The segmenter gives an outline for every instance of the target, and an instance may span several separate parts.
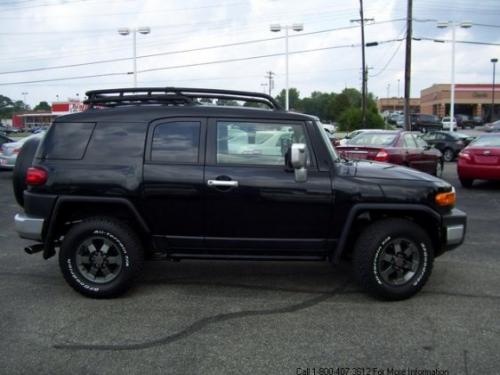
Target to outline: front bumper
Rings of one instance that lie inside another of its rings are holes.
[[[15,215],[15,228],[21,238],[29,239],[34,240],[40,241],[42,238],[42,232],[44,223],[44,219],[39,217],[28,215],[24,213],[20,213]]]
[[[444,243],[445,250],[451,250],[457,247],[463,243],[465,238],[467,219],[465,212],[455,208],[448,214],[443,215],[442,220],[442,232]]]

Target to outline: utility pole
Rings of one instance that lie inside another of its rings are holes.
[[[364,26],[365,21],[373,21],[373,18],[367,19],[364,18],[363,7],[363,0],[360,0],[360,19],[350,20],[352,22],[360,22],[361,28],[361,36],[362,58],[362,124],[364,129],[366,126],[366,119],[367,97],[367,70],[365,62],[365,49]]]
[[[271,71],[267,71],[265,77],[268,81],[268,92],[271,97],[272,94],[272,89],[274,89],[274,78],[275,73]]]
[[[490,122],[492,122],[494,121],[494,117],[495,93],[495,66],[498,61],[498,59],[497,58],[493,58],[489,61],[491,61],[493,65],[493,75],[492,94],[492,102],[490,114]]]
[[[406,130],[411,130],[410,111],[410,94],[411,72],[411,54],[412,32],[412,0],[407,0],[407,24],[406,43],[405,62],[404,103],[404,126]]]

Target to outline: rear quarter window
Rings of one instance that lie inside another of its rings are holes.
[[[78,160],[83,158],[85,152],[93,131],[95,127],[95,123],[71,123],[57,122],[52,124],[46,135],[44,140],[38,150],[37,157],[41,159],[56,160]]]

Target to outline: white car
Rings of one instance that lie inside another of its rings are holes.
[[[336,131],[336,126],[333,124],[327,124],[321,123],[321,125],[324,129],[324,130],[328,132],[328,133],[333,135]]]
[[[45,131],[40,132],[21,139],[17,141],[3,144],[0,149],[0,169],[6,170],[10,170],[14,169],[18,154],[22,147],[25,142],[30,139],[35,138],[41,138],[45,135]]]
[[[443,130],[450,130],[450,126],[451,124],[456,131],[457,128],[457,123],[455,118],[454,121],[451,121],[451,117],[447,116],[448,117],[443,117],[441,123],[442,121]]]

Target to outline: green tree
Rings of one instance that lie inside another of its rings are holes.
[[[336,95],[335,93],[324,93],[317,91],[314,92],[312,92],[311,96],[302,99],[302,104],[303,112],[307,114],[318,116],[321,120],[326,121],[330,121],[334,119],[329,112],[329,108]]]
[[[358,107],[350,107],[342,113],[338,120],[340,130],[349,132],[354,130],[363,128],[362,119],[362,109]],[[374,129],[384,129],[385,125],[384,121],[380,115],[376,112],[368,110],[366,114],[366,124],[365,128]]]
[[[49,105],[47,101],[41,101],[39,104],[34,107],[34,110],[37,111],[49,111],[51,110],[51,106]]]
[[[289,91],[289,106],[290,110],[298,111],[302,111],[303,109],[300,97],[300,95],[299,91],[295,88],[290,88]],[[285,108],[285,90],[284,88],[276,98],[275,98],[282,107]]]
[[[20,100],[16,101],[13,101],[9,98],[5,96],[1,95],[0,96],[0,118],[11,118],[14,113],[18,113],[23,111],[29,108],[24,102]]]

